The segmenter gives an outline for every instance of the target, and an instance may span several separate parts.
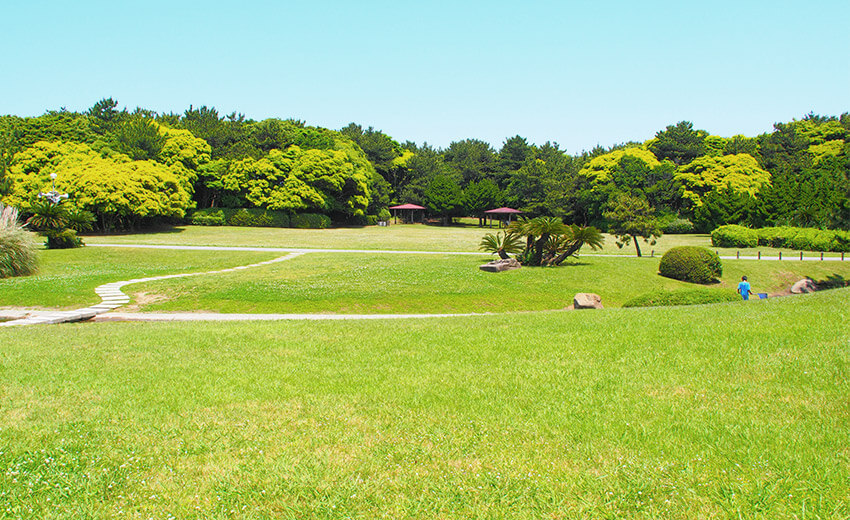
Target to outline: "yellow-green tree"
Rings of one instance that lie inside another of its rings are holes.
[[[155,217],[182,217],[192,204],[192,183],[195,175],[181,163],[170,166],[149,160],[134,161],[122,154],[103,157],[88,146],[80,143],[39,142],[16,154],[11,169],[12,192],[5,200],[27,211],[39,192],[50,186],[50,173],[57,173],[56,188],[70,195],[69,202],[78,208],[94,212],[104,229],[135,227],[144,219]]]
[[[689,200],[696,206],[701,205],[703,197],[710,192],[728,187],[737,193],[746,193],[750,195],[755,195],[764,187],[769,185],[771,180],[770,173],[760,168],[758,162],[748,154],[736,154],[721,156],[702,156],[685,165],[681,166],[676,170],[675,177],[684,186],[683,197]]]

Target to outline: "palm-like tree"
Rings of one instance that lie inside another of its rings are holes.
[[[68,223],[68,210],[65,206],[45,200],[40,200],[32,203],[31,210],[34,214],[27,220],[27,224],[33,229],[40,231],[57,230],[65,228]]]
[[[485,251],[495,254],[498,254],[501,259],[509,259],[508,254],[517,254],[523,251],[521,237],[510,232],[500,233],[495,235],[488,233],[482,239],[479,245],[479,249]]]
[[[565,259],[578,253],[581,248],[586,245],[595,250],[601,249],[604,244],[604,237],[598,229],[592,226],[582,227],[576,225],[572,225],[567,228],[567,232],[559,237],[559,251],[548,260],[547,265],[560,265]]]
[[[567,231],[567,227],[559,217],[540,216],[529,220],[517,221],[514,226],[516,232],[527,237],[527,249],[529,252],[527,259],[527,265],[538,266],[542,265],[543,261],[544,252],[551,237],[563,234]]]

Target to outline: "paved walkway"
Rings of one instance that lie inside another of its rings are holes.
[[[95,289],[96,294],[101,297],[101,303],[88,307],[67,311],[50,311],[32,310],[0,311],[0,318],[8,318],[13,321],[0,322],[0,327],[71,322],[95,319],[99,321],[235,321],[260,320],[345,320],[435,318],[486,315],[491,313],[423,314],[232,314],[210,313],[106,313],[129,303],[130,299],[121,289],[130,284],[175,278],[231,272],[288,260],[307,253],[347,253],[425,255],[470,255],[483,256],[482,252],[455,252],[298,248],[245,247],[237,246],[193,246],[117,244],[91,244],[86,247],[97,247],[216,251],[282,252],[286,255],[267,261],[214,271],[176,274],[135,279],[104,284]],[[782,258],[763,255],[761,257],[751,256],[720,256],[725,259],[801,261],[801,257],[792,255]],[[840,257],[804,257],[803,261],[842,261]],[[586,256],[637,258],[632,256],[620,255],[591,254]]]

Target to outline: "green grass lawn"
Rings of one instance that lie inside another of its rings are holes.
[[[481,271],[477,267],[489,257],[379,254],[341,254],[311,253],[280,263],[221,275],[164,280],[128,286],[126,292],[134,298],[134,309],[145,311],[191,311],[273,313],[437,313],[500,312],[560,309],[572,304],[573,296],[580,291],[601,294],[604,306],[620,306],[628,299],[658,289],[672,290],[701,287],[658,276],[658,258],[616,258],[587,256],[556,268],[527,268],[495,274]],[[793,262],[726,260],[721,284],[709,285],[708,289],[733,293],[742,275],[747,274],[756,292],[779,293],[806,275],[820,281],[834,276],[850,280],[850,262]]]
[[[498,228],[480,228],[473,226],[447,227],[418,225],[393,225],[386,227],[339,228],[320,230],[310,230],[279,228],[180,226],[156,232],[110,235],[94,235],[85,237],[85,242],[93,244],[141,244],[164,245],[228,246],[312,248],[327,249],[397,250],[457,252],[476,252],[483,234],[500,232]],[[641,250],[646,257],[654,252],[658,257],[672,247],[683,245],[692,245],[708,247],[722,255],[734,256],[738,252],[745,256],[754,256],[760,251],[765,255],[775,256],[781,251],[786,258],[799,257],[799,251],[761,247],[748,249],[712,248],[710,235],[700,234],[686,235],[663,235],[654,246],[640,241]],[[605,234],[605,247],[600,251],[584,250],[586,254],[613,254],[631,256],[637,255],[633,244],[619,248],[614,237]],[[806,257],[816,257],[817,253],[807,252]],[[835,252],[826,256],[839,256]]]
[[[93,290],[99,285],[122,280],[157,275],[206,271],[254,263],[278,257],[281,253],[190,251],[103,248],[86,248],[39,251],[40,270],[38,274],[32,276],[0,279],[0,307],[61,308],[73,308],[101,302]]]
[[[607,310],[383,322],[167,323],[93,323],[0,330],[0,518],[846,518],[850,513],[850,324],[847,289],[758,302],[680,308]]]

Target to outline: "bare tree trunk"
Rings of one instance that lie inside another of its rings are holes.
[[[633,235],[632,234],[632,238],[634,242],[636,249],[637,257],[641,257],[642,256],[641,251],[639,245],[637,236]]]
[[[581,248],[582,244],[578,243],[574,243],[566,250],[549,261],[548,265],[552,266],[552,265],[556,266],[561,264],[567,258],[571,256],[577,252]]]

